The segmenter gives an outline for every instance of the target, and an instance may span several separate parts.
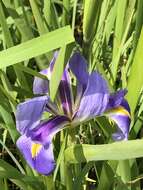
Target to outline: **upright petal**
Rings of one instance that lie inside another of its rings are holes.
[[[80,122],[90,119],[98,115],[101,115],[105,110],[107,106],[109,96],[107,83],[106,82],[99,73],[95,72],[93,72],[89,77],[89,78],[88,82],[87,87],[84,93],[80,103],[79,109],[78,109],[74,119],[75,121],[77,120]]]
[[[23,102],[25,103],[21,103],[17,106],[16,117],[16,126],[18,131],[22,134],[29,132],[27,131],[34,128],[40,124],[40,120],[44,111],[51,111],[51,113],[56,114],[58,113],[58,110],[55,105],[51,102],[49,97],[47,96],[42,96],[40,97],[36,97],[27,101]]]
[[[38,126],[32,130],[28,132],[30,133],[28,134],[31,138],[31,139],[37,143],[39,143],[45,145],[45,146],[50,143],[53,137],[56,133],[62,129],[69,123],[69,119],[65,116],[56,116],[52,118],[47,121],[46,121],[42,123]]]
[[[49,175],[54,169],[55,168],[55,164],[52,145],[50,142],[45,148],[43,145],[39,144],[37,144],[29,138],[24,135],[23,135],[18,139],[17,144],[17,146],[20,150],[28,164],[38,172],[41,174],[45,175]]]
[[[77,107],[78,107],[81,100],[81,98],[86,88],[88,81],[89,74],[88,72],[87,63],[83,56],[79,53],[74,53],[72,57],[70,58],[69,63],[69,67],[72,72],[75,76],[77,80],[77,91],[75,101],[74,107],[74,111],[75,111]]]
[[[52,71],[56,60],[58,55],[58,51],[57,50],[54,54],[54,56],[50,63],[49,67],[48,68],[41,71],[40,73],[48,77],[46,78],[48,79],[42,79],[38,77],[35,77],[33,83],[33,93],[36,94],[45,94],[49,92],[49,79],[50,81]]]
[[[76,77],[78,81],[84,88],[85,89],[88,82],[88,78],[89,76],[88,72],[87,63],[83,56],[82,57],[80,53],[74,53],[72,57],[70,58],[69,63],[69,67],[70,69]]]
[[[121,104],[116,107],[111,108],[106,111],[105,114],[108,117],[113,121],[116,123],[118,128],[116,133],[113,134],[113,139],[118,141],[121,140],[127,140],[128,138],[129,128],[131,120],[130,113],[130,109],[128,104],[126,100],[123,99],[121,103]]]
[[[36,94],[46,94],[49,90],[49,82],[47,77],[47,79],[43,79],[38,77],[35,77],[33,83],[33,93]],[[41,71],[40,73],[46,76],[49,76],[49,68],[46,69]]]
[[[63,109],[65,115],[69,116],[70,118],[72,115],[73,109],[72,111],[73,103],[73,97],[71,84],[70,75],[68,69],[68,67],[66,67],[63,73],[63,75],[59,85],[59,94],[61,102],[61,105]]]

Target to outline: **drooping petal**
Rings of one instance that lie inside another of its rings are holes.
[[[25,103],[21,103],[17,106],[16,117],[16,126],[18,131],[22,134],[29,132],[27,131],[34,128],[40,124],[40,120],[44,111],[51,111],[53,114],[54,110],[56,112],[58,112],[57,108],[51,102],[49,97],[47,96],[42,96],[40,97],[36,97],[27,101],[23,102]]]
[[[73,109],[72,111],[73,103],[73,97],[71,83],[70,76],[68,71],[68,67],[66,67],[63,73],[63,75],[59,85],[59,94],[61,102],[61,104],[64,114],[70,117],[72,116]]]
[[[51,78],[51,74],[56,60],[58,55],[58,51],[57,50],[54,54],[54,56],[50,63],[49,67],[48,68],[41,71],[40,73],[46,76],[47,76],[47,81],[46,79],[42,79],[38,77],[35,77],[33,83],[33,93],[36,94],[45,94],[49,92],[49,81]]]
[[[116,107],[114,107],[106,111],[105,114],[110,119],[116,123],[118,128],[116,133],[113,134],[113,139],[117,141],[120,140],[127,140],[128,138],[129,128],[131,120],[130,111],[129,105],[128,104],[126,100],[122,100],[121,104]]]
[[[111,94],[110,95],[108,104],[106,109],[108,110],[108,109],[119,106],[122,102],[124,98],[125,94],[126,96],[127,91],[125,88],[124,90],[120,90],[115,93]]]
[[[128,103],[125,99],[123,99],[120,105],[123,107],[124,107],[124,109],[128,111],[129,115],[131,112],[130,107]]]
[[[43,145],[39,144],[37,144],[34,142],[29,138],[24,135],[23,135],[18,139],[17,144],[17,146],[20,150],[28,164],[38,172],[44,175],[48,175],[53,171],[55,167],[55,163],[54,158],[52,145],[50,142],[45,148]]]
[[[47,121],[42,123],[34,129],[30,131],[28,135],[30,136],[32,140],[38,143],[40,143],[44,145],[50,144],[49,143],[52,139],[55,134],[62,129],[69,123],[69,119],[65,116],[56,116],[52,118]]]
[[[40,96],[42,97],[37,97],[24,102],[25,103],[21,103],[17,106],[16,117],[16,126],[18,131],[22,134],[26,133],[27,131],[30,127],[34,128],[35,127],[39,124],[40,120],[41,117],[44,111],[46,103],[47,103],[48,97],[46,96]]]
[[[89,77],[87,87],[84,93],[80,103],[79,109],[78,109],[74,119],[75,121],[78,120],[79,122],[83,122],[84,120],[88,120],[96,116],[98,116],[102,114],[105,110],[107,106],[108,100],[109,98],[108,87],[106,82],[99,73],[95,72],[93,72]]]

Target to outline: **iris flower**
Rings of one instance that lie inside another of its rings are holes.
[[[107,83],[101,75],[97,71],[90,73],[88,72],[86,60],[82,57],[80,53],[74,53],[72,57],[70,58],[64,71],[60,82],[56,99],[53,103],[50,99],[49,92],[49,83],[52,72],[57,55],[53,58],[48,68],[40,72],[48,77],[45,80],[35,77],[33,85],[33,93],[40,96],[38,96],[19,104],[17,108],[16,117],[16,123],[17,129],[21,135],[17,142],[17,146],[23,155],[25,159],[29,165],[40,173],[44,175],[49,175],[53,171],[55,167],[55,163],[53,151],[52,140],[55,134],[67,126],[73,127],[77,126],[82,123],[92,119],[98,116],[104,115],[108,117],[117,124],[117,131],[113,135],[113,140],[127,140],[129,131],[130,119],[130,109],[128,104],[124,97],[126,93],[126,90],[121,90],[114,93],[110,93]],[[71,81],[71,74],[75,76],[76,82],[76,95],[73,91],[73,85]],[[51,115],[50,119],[44,120],[42,116],[45,112],[49,112]]]

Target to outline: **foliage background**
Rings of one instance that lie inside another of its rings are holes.
[[[142,183],[143,173],[142,160],[143,152],[143,140],[141,140],[143,133],[142,127],[143,123],[143,104],[142,100],[143,72],[143,54],[142,50],[143,44],[143,0],[55,0],[0,0],[0,102],[0,184],[0,189],[5,190],[13,189],[34,190],[50,190],[54,189],[67,190],[77,189],[81,190],[85,189],[106,190],[141,190],[143,187]],[[31,169],[26,163],[15,146],[15,142],[19,135],[16,130],[14,112],[15,114],[16,105],[28,98],[33,97],[32,88],[33,76],[45,77],[37,72],[47,67],[53,55],[53,51],[58,48],[61,48],[59,57],[55,65],[54,70],[50,84],[51,98],[54,99],[64,67],[72,51],[80,50],[88,61],[89,71],[96,69],[107,79],[112,92],[123,87],[128,89],[127,99],[130,105],[132,114],[132,122],[130,128],[129,142],[112,142],[111,137],[112,130],[114,126],[105,118],[97,118],[79,127],[72,132],[78,145],[70,146],[68,142],[70,130],[64,131],[58,134],[54,140],[54,148],[57,165],[56,169],[52,175],[47,177],[41,176]]]

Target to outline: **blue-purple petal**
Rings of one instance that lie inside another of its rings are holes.
[[[87,86],[89,74],[88,72],[87,63],[83,56],[79,53],[78,52],[73,54],[69,61],[69,67],[72,72],[75,76],[77,80],[77,87],[76,92],[77,90],[75,101],[74,110],[78,107],[81,100],[81,98]]]
[[[48,77],[46,78],[48,79],[42,79],[38,77],[35,77],[33,83],[33,93],[36,94],[45,94],[49,92],[49,79],[50,81],[52,71],[56,60],[58,55],[58,51],[57,50],[54,54],[53,59],[52,59],[48,68],[41,71],[40,73]]]
[[[39,144],[35,144],[32,140],[24,135],[20,137],[17,142],[17,147],[18,147],[20,151],[23,155],[28,164],[38,172],[41,174],[45,175],[49,175],[55,168],[55,164],[53,152],[52,144],[50,143],[45,147]]]
[[[129,117],[126,115],[122,116],[124,115],[113,115],[109,117],[117,124],[118,128],[117,132],[112,135],[113,139],[117,141],[118,140],[126,140],[128,139],[129,129],[130,121],[130,117]]]
[[[109,99],[108,106],[107,104],[107,109],[108,109],[119,106],[122,102],[124,98],[125,94],[126,96],[127,91],[125,88],[124,90],[120,90],[115,93],[111,94],[110,93]]]
[[[105,113],[106,116],[110,119],[116,123],[117,127],[117,132],[113,134],[113,139],[117,141],[122,140],[127,140],[128,138],[130,122],[131,122],[130,109],[128,104],[126,100],[122,100],[121,104],[119,106],[115,107],[112,108],[107,110]]]
[[[72,116],[73,110],[72,111],[73,105],[73,97],[71,83],[70,77],[68,69],[68,67],[66,67],[63,73],[62,78],[59,85],[59,95],[61,102],[61,104],[64,114],[70,117]]]
[[[40,120],[42,115],[45,110],[45,107],[48,101],[48,97],[46,96],[40,96],[42,97],[37,97],[24,102],[25,103],[21,103],[17,106],[16,117],[16,126],[18,131],[22,134],[27,133],[27,132],[29,129],[30,128],[35,128],[38,124],[39,126]]]
[[[84,88],[85,89],[88,82],[88,78],[89,76],[88,72],[87,63],[83,56],[79,53],[74,53],[72,57],[70,58],[69,63],[69,67],[73,74],[76,76],[77,80]]]
[[[62,129],[68,124],[69,124],[70,121],[69,120],[66,116],[56,116],[52,118],[47,121],[44,122],[40,124],[34,129],[30,131],[28,135],[30,136],[32,140],[38,143],[40,143],[46,146],[52,139],[54,135]]]
[[[33,93],[36,94],[44,94],[48,93],[49,89],[49,83],[48,78],[46,79],[42,79],[38,77],[35,77],[33,83]],[[40,73],[48,77],[49,73],[49,67],[48,69],[42,70]]]
[[[123,99],[120,105],[121,106],[126,110],[127,110],[130,115],[131,112],[130,107],[128,103],[125,99]]]
[[[42,96],[40,97],[36,97],[24,102],[25,103],[21,103],[17,106],[16,115],[16,126],[18,131],[22,134],[27,134],[29,130],[30,130],[36,127],[40,124],[40,122],[43,112],[47,111],[48,112],[53,113],[51,114],[55,115],[59,114],[59,111],[56,105],[52,102],[48,96]]]
[[[81,100],[80,105],[75,116],[75,123],[77,119],[80,122],[84,122],[82,121],[88,120],[97,116],[101,115],[105,110],[107,106],[109,97],[108,87],[106,82],[100,74],[96,72],[93,72],[89,77],[89,78],[86,90],[85,91]]]

